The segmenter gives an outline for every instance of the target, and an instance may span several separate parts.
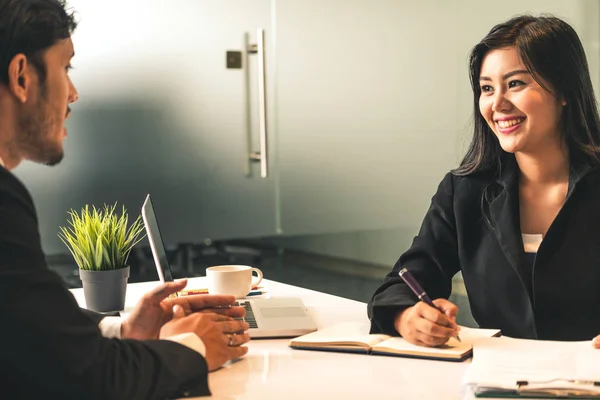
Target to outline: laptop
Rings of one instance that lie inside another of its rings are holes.
[[[238,299],[237,304],[246,308],[246,315],[244,319],[250,326],[249,333],[252,338],[295,337],[318,330],[316,324],[308,314],[305,306],[300,298],[265,298],[263,299]],[[159,277],[162,282],[174,281],[156,216],[150,195],[148,194],[142,207],[142,216]]]

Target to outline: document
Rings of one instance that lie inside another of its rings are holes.
[[[465,385],[478,397],[531,397],[545,398],[560,397],[567,398],[571,397],[600,398],[600,350],[593,348],[591,341],[573,342],[545,341],[500,337],[483,339],[474,344],[473,359],[465,377]]]
[[[461,361],[471,356],[474,341],[500,334],[500,330],[490,329],[481,329],[462,327],[460,333],[461,343],[454,338],[450,338],[446,344],[438,347],[427,347],[414,345],[399,337],[394,337],[382,334],[369,334],[369,323],[352,323],[348,322],[339,324],[304,335],[291,340],[289,344],[292,348],[308,350],[316,350],[363,353],[368,354],[423,358],[451,361]]]

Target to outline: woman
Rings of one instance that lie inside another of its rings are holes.
[[[404,253],[374,295],[368,308],[372,332],[401,335],[412,343],[428,346],[441,345],[460,330],[455,322],[457,307],[447,300],[451,291],[451,278],[462,270],[473,316],[482,328],[500,328],[505,336],[554,340],[590,340],[600,332],[600,122],[584,50],[574,29],[559,18],[520,16],[494,27],[470,54],[470,74],[474,97],[474,135],[468,151],[459,168],[444,177],[410,249]],[[406,267],[424,288],[441,312],[418,300],[399,277],[397,271]]]

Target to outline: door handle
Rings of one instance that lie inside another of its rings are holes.
[[[268,137],[267,116],[266,79],[264,40],[265,36],[264,29],[257,29],[257,44],[249,45],[247,51],[248,54],[256,54],[258,57],[257,63],[258,81],[258,97],[259,119],[259,142],[260,144],[259,151],[253,151],[252,149],[249,101],[248,100],[247,119],[248,163],[247,176],[252,176],[251,169],[252,163],[260,163],[261,177],[267,179],[269,170],[268,163],[268,145],[267,141]],[[249,85],[248,67],[246,70],[247,85]],[[250,90],[247,88],[248,98]]]

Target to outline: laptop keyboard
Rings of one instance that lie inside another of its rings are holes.
[[[248,301],[244,301],[242,302],[236,302],[235,305],[238,306],[244,307],[246,311],[246,314],[245,318],[236,318],[237,320],[241,320],[246,322],[249,324],[249,328],[254,328],[254,329],[258,328],[256,320],[251,306],[249,302]]]

